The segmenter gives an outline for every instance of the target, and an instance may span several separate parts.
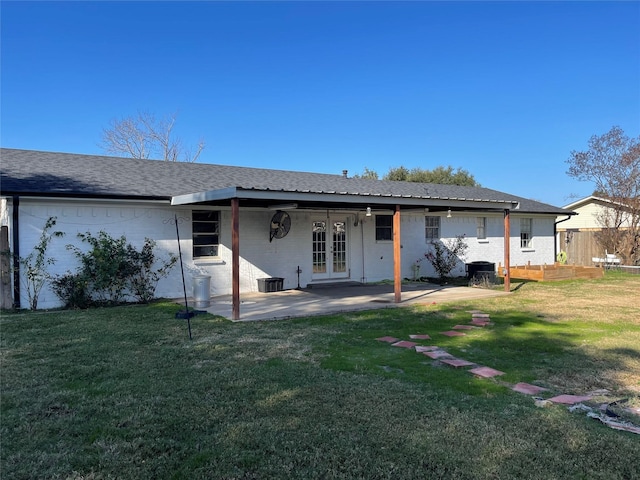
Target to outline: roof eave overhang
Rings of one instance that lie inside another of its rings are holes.
[[[520,204],[516,201],[442,197],[359,193],[294,191],[244,189],[237,187],[230,187],[224,189],[214,190],[174,196],[171,199],[171,205],[203,204],[217,202],[239,198],[248,200],[263,201],[301,202],[322,204],[323,203],[340,203],[349,206],[365,204],[375,205],[426,206],[441,206],[453,208],[506,209],[518,209]]]

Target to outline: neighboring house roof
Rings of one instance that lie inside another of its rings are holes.
[[[570,210],[574,210],[583,206],[590,204],[599,204],[603,206],[608,206],[612,207],[619,206],[625,207],[628,206],[620,202],[613,201],[608,199],[592,195],[575,201],[570,204],[566,205],[562,208]]]
[[[390,204],[399,203],[424,206],[455,201],[458,208],[467,204],[476,208],[484,203],[512,208],[516,205],[520,212],[562,215],[572,213],[564,209],[487,188],[348,178],[342,175],[337,175],[196,163],[173,162],[1,148],[0,153],[1,190],[3,195],[128,198],[173,200],[177,197],[182,198],[182,203],[237,197],[266,198],[303,198],[310,195],[328,202],[339,203],[347,197],[364,203]]]
[[[624,212],[621,216],[612,215],[611,218],[617,218],[620,227],[628,227],[631,220],[628,215],[629,207],[623,203],[592,195],[575,201],[562,208],[574,211],[576,215],[567,221],[563,220],[558,226],[559,230],[582,229],[599,229],[603,228],[603,217],[615,211]]]

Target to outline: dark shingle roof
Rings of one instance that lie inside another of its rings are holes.
[[[175,196],[235,187],[240,190],[354,195],[370,197],[398,197],[425,200],[433,199],[490,202],[520,202],[520,211],[536,213],[562,214],[568,211],[556,207],[486,188],[359,179],[336,175],[195,163],[169,162],[164,161],[37,151],[2,148],[0,154],[1,188],[3,195],[45,195],[58,196],[169,199]],[[327,197],[328,201],[340,201]]]

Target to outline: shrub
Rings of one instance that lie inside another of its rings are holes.
[[[68,271],[66,274],[54,278],[52,282],[52,288],[55,294],[62,300],[65,308],[79,309],[87,308],[93,304],[87,288],[87,280],[79,273],[74,274]]]
[[[178,260],[174,254],[163,260],[157,258],[155,252],[156,242],[147,237],[140,251],[128,243],[125,236],[114,238],[102,230],[96,236],[89,233],[77,235],[83,242],[89,244],[90,248],[86,253],[76,246],[68,245],[67,248],[73,251],[81,265],[76,273],[68,273],[55,279],[54,291],[67,307],[84,308],[91,305],[119,304],[128,296],[133,296],[140,302],[148,302],[154,298],[157,285],[160,279],[166,276]]]
[[[434,240],[429,243],[433,246],[433,251],[428,251],[424,256],[432,265],[441,283],[445,283],[447,277],[457,264],[464,256],[469,248],[464,235],[459,235],[452,239],[445,242],[438,240]],[[419,262],[424,259],[417,260]]]
[[[65,236],[63,232],[59,231],[49,232],[56,225],[57,217],[49,217],[45,223],[39,241],[35,246],[31,253],[25,257],[19,257],[19,263],[21,268],[30,308],[32,311],[37,309],[40,293],[46,282],[52,278],[51,274],[47,270],[48,266],[54,264],[56,260],[47,256],[47,250],[53,238]]]

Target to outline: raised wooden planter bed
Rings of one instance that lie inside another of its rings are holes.
[[[511,279],[542,281],[554,281],[572,279],[591,279],[602,278],[604,275],[604,269],[599,267],[584,266],[576,265],[564,265],[557,263],[549,265],[534,265],[510,266]],[[504,277],[504,268],[500,264],[498,267],[498,276]]]

